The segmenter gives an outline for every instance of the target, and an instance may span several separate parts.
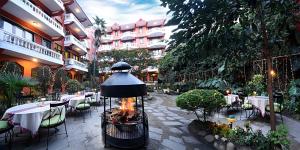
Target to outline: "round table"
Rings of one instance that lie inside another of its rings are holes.
[[[260,110],[262,116],[264,117],[265,115],[265,108],[269,103],[269,97],[265,96],[249,96],[244,99],[249,102],[253,105],[258,109]]]
[[[42,121],[45,116],[47,117],[47,112],[49,115],[50,107],[50,103],[57,103],[57,101],[44,101],[46,102],[41,102],[31,103],[15,106],[8,109],[7,109],[2,118],[3,119],[7,119],[11,120],[13,124],[17,124],[21,127],[28,130],[34,135],[37,133],[39,128]]]

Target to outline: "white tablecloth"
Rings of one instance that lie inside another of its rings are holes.
[[[15,106],[6,110],[5,114],[4,114],[2,119],[11,119],[12,123],[20,125],[23,128],[29,130],[34,135],[36,134],[40,126],[42,120],[45,114],[46,115],[50,110],[50,103],[56,103],[56,101],[47,101],[42,104],[42,102],[32,103]]]
[[[73,97],[69,99],[69,106],[74,107],[74,108],[79,104],[85,101],[85,95],[79,95],[74,97]],[[88,97],[88,99],[87,102],[89,99]]]
[[[239,99],[238,95],[230,94],[226,96],[225,97],[226,102],[229,106],[230,105],[234,102],[237,101],[239,101]]]
[[[253,105],[260,110],[262,116],[266,115],[265,114],[265,108],[267,104],[268,106],[269,102],[269,98],[265,96],[249,96],[245,98],[247,99],[246,100],[252,104]]]

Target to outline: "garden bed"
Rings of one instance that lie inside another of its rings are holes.
[[[202,141],[218,150],[253,150],[262,149],[266,150],[271,149],[271,143],[277,143],[273,141],[272,142],[271,137],[274,140],[274,134],[270,133],[265,136],[259,131],[253,132],[250,127],[246,127],[246,129],[240,128],[231,129],[227,124],[218,124],[214,122],[206,121],[206,122],[195,120],[189,124],[188,128],[191,133],[198,139]],[[275,149],[282,149],[280,145],[284,143],[276,144],[277,145]],[[280,135],[282,132],[280,128],[279,131],[275,131],[276,133],[275,135]],[[279,142],[286,142],[283,137],[276,137],[282,141]]]

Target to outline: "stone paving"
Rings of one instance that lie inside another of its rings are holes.
[[[166,95],[154,94],[154,99],[145,103],[145,110],[148,115],[149,127],[149,143],[147,147],[142,149],[157,150],[157,149],[164,150],[195,150],[199,149],[208,150],[213,149],[209,146],[204,144],[193,137],[188,131],[187,126],[194,118],[193,114],[189,114],[185,111],[179,109],[175,105],[174,97]],[[49,141],[49,150],[89,150],[112,149],[114,148],[105,148],[102,139],[101,128],[100,124],[101,120],[100,115],[103,111],[103,106],[101,106],[96,109],[92,109],[92,113],[79,114],[80,113],[67,116],[67,123],[68,137],[66,137],[63,126],[58,127],[59,131],[55,134],[53,129]],[[14,138],[13,149],[16,150],[42,150],[46,149],[46,136],[47,130],[41,130],[41,136],[40,140],[37,135],[32,139],[28,133],[19,134]],[[1,138],[0,150],[6,149]],[[86,116],[84,121],[82,115]]]
[[[148,115],[149,127],[149,143],[147,147],[142,149],[157,150],[209,150],[214,148],[210,145],[208,145],[193,136],[186,126],[195,118],[194,114],[188,112],[180,109],[175,104],[175,96],[160,94],[156,94],[152,93],[155,99],[145,102],[145,110]],[[96,109],[92,109],[91,116],[89,113],[85,113],[85,120],[83,120],[82,114],[73,115],[67,116],[67,127],[69,136],[65,137],[63,125],[59,127],[59,132],[51,136],[49,142],[49,150],[91,150],[112,149],[114,148],[105,148],[102,139],[101,128],[100,124],[101,120],[100,115],[103,111],[103,106],[101,106]],[[46,149],[46,130],[41,132],[41,139],[39,139],[37,135],[33,140],[28,134],[18,134],[14,141],[13,146],[13,150],[42,150]],[[284,123],[289,129],[289,136],[292,142],[291,149],[298,149],[300,146],[300,123],[290,118],[284,117]],[[270,128],[266,120],[256,120],[251,121],[251,125],[254,130],[261,129],[265,134]],[[223,111],[222,113],[213,115],[210,119],[219,122],[227,123],[226,117],[229,115]],[[240,120],[240,114],[235,112],[237,121],[233,126],[243,126],[243,125],[247,119],[242,115]],[[6,149],[0,136],[1,145],[0,143],[0,150]],[[277,118],[278,124],[280,123],[280,119]]]

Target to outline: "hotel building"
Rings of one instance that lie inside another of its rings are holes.
[[[91,21],[88,18],[79,5],[75,0],[0,0],[0,65],[7,61],[16,62],[22,69],[24,76],[31,77],[36,67],[47,65],[53,70],[62,67],[66,69],[70,78],[81,81],[84,73],[88,71],[87,66],[83,61],[83,58],[86,54],[89,48],[86,41],[87,35],[86,28],[92,25]]]
[[[101,46],[98,50],[99,55],[105,55],[105,52],[116,50],[132,50],[147,49],[153,58],[158,60],[164,56],[164,52],[166,47],[166,42],[164,41],[165,35],[165,28],[164,30],[165,21],[164,19],[147,21],[140,19],[136,23],[124,24],[120,25],[116,23],[111,26],[107,27],[106,36],[102,37]],[[142,80],[149,82],[157,81],[158,73],[158,68],[155,66],[150,66],[142,71],[146,72],[146,77]],[[109,68],[104,68],[100,73],[102,77],[100,78],[104,78],[105,73],[110,72]]]

